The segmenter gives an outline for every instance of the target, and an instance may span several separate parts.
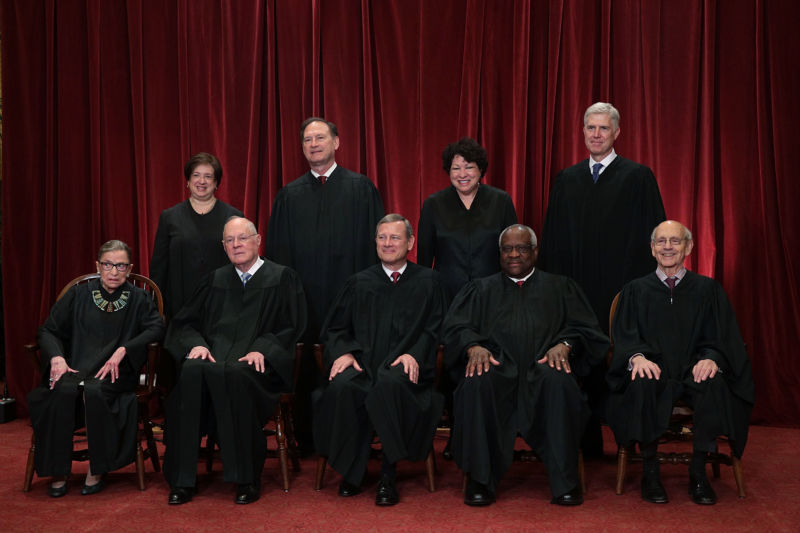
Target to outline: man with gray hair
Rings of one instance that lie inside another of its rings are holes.
[[[544,270],[573,278],[584,291],[603,329],[607,333],[607,320],[612,299],[624,284],[649,272],[655,267],[648,245],[649,230],[666,218],[657,182],[650,168],[618,155],[612,146],[620,134],[620,114],[611,103],[598,102],[586,108],[582,131],[589,158],[561,171],[556,177],[551,189],[542,235],[540,265]],[[593,416],[587,428],[583,446],[586,458],[602,455],[602,437],[600,426],[607,389],[603,376],[604,366],[598,366],[594,373],[585,380],[583,386],[588,395]]]
[[[651,236],[651,252],[659,265],[654,271],[627,284],[622,291],[613,326],[614,352],[607,378],[611,391],[608,403],[608,420],[619,445],[626,446],[638,441],[643,456],[642,499],[652,503],[667,503],[668,495],[660,480],[657,453],[658,440],[667,429],[674,403],[681,399],[693,408],[694,433],[692,457],[689,468],[689,495],[696,504],[713,505],[718,499],[706,475],[706,461],[709,453],[716,451],[716,438],[720,435],[728,435],[734,457],[741,457],[747,440],[749,419],[754,399],[754,388],[750,364],[734,313],[722,287],[713,279],[688,271],[683,264],[693,247],[691,232],[677,221],[665,221],[656,227]]]
[[[535,267],[538,253],[536,236],[528,226],[514,225],[503,230],[499,244],[501,273],[468,282],[455,298],[443,324],[443,338],[446,345],[446,363],[458,385],[454,394],[454,427],[451,448],[456,463],[469,476],[463,501],[472,507],[493,503],[496,486],[512,462],[514,445],[518,432],[546,466],[554,505],[577,505],[583,502],[578,475],[578,454],[580,438],[589,412],[574,376],[585,376],[607,353],[608,343],[580,287],[569,278],[544,272]]]
[[[395,464],[400,459],[421,460],[428,455],[443,406],[443,396],[434,390],[439,329],[446,310],[444,291],[438,272],[407,261],[407,255],[413,248],[415,241],[410,223],[402,215],[390,214],[382,218],[377,225],[375,240],[380,263],[358,273],[348,279],[331,308],[320,337],[325,346],[324,361],[328,384],[319,394],[315,403],[314,440],[318,451],[342,477],[338,495],[345,497],[357,495],[367,467],[373,432],[379,436],[383,453],[383,463],[375,501],[376,505],[395,505],[399,500],[395,482]]]

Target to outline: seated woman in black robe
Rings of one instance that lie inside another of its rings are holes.
[[[100,246],[96,267],[101,278],[74,286],[56,302],[37,335],[43,362],[43,383],[29,394],[28,402],[36,444],[35,467],[39,476],[53,476],[48,493],[54,498],[66,494],[72,459],[73,432],[76,427],[86,426],[89,455],[89,469],[80,494],[95,494],[104,488],[102,475],[133,462],[135,457],[137,422],[137,401],[134,391],[139,379],[139,372],[145,361],[147,343],[162,339],[164,331],[163,322],[150,296],[126,281],[132,267],[129,247],[120,240],[111,240]]]

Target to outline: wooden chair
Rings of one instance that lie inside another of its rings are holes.
[[[152,428],[154,424],[151,417],[150,403],[156,396],[157,392],[154,386],[157,365],[161,352],[161,344],[155,341],[147,346],[147,358],[141,373],[143,379],[135,391],[138,405],[138,424],[136,454],[136,467],[139,490],[145,490],[144,475],[144,463],[146,458],[150,458],[155,472],[160,472],[160,464]],[[164,318],[162,293],[153,281],[143,275],[131,273],[127,279],[131,284],[143,289],[151,295],[160,315]],[[32,433],[30,448],[28,454],[23,491],[30,491],[34,471],[35,439]],[[41,371],[41,357],[38,344],[34,342],[22,346],[28,354],[38,376]],[[71,287],[101,277],[97,272],[76,277],[61,290],[56,300],[60,300]],[[89,460],[88,449],[73,449],[73,461],[85,461]],[[75,443],[85,442],[86,438],[85,429],[75,430]],[[141,448],[143,439],[146,443],[146,449]]]
[[[661,437],[658,442],[660,448],[664,444],[680,442],[693,442],[693,429],[692,425],[693,413],[692,409],[682,402],[678,402],[673,410],[668,429]],[[720,464],[724,464],[732,467],[739,498],[746,498],[741,460],[732,453],[728,454],[720,453],[717,446],[716,451],[710,454],[706,462],[712,464],[712,471],[715,478],[720,478]],[[642,455],[635,452],[635,445],[618,446],[616,483],[615,492],[620,496],[623,492],[628,463],[634,462],[642,463]],[[671,452],[657,451],[657,459],[660,464],[679,464],[690,465],[692,452]],[[620,295],[618,292],[612,303],[609,315],[609,337],[611,341],[611,347],[608,357],[609,367],[614,348],[613,333],[613,325],[619,302]],[[728,441],[727,437],[719,437],[724,441]]]
[[[435,492],[435,475],[436,469],[434,449],[432,445],[425,462],[429,492]],[[323,480],[327,464],[327,457],[319,456],[317,462],[314,488],[317,492],[321,490]],[[437,349],[436,370],[434,388],[438,387],[438,382],[441,375],[443,364],[443,346],[439,345]],[[315,360],[320,371],[324,373],[324,366],[322,354],[324,346],[316,343],[313,347]],[[381,444],[376,435],[372,443],[372,457],[378,458],[381,450],[376,447]]]
[[[292,470],[296,473],[300,471],[299,455],[297,451],[297,445],[294,432],[293,407],[298,376],[302,353],[304,347],[304,343],[297,343],[294,358],[292,391],[282,393],[273,416],[275,427],[274,431],[265,426],[264,430],[266,438],[274,433],[277,444],[276,454],[279,459],[283,488],[284,492],[288,492],[290,488],[288,464],[290,459],[292,463]],[[205,449],[206,465],[207,474],[212,471],[216,440],[213,435],[207,436]],[[276,455],[268,453],[268,457]]]

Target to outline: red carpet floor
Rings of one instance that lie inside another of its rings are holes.
[[[747,498],[738,500],[731,468],[723,466],[720,480],[711,480],[720,500],[716,506],[703,507],[693,504],[688,497],[686,467],[662,466],[662,479],[672,501],[667,506],[642,503],[638,489],[640,466],[630,466],[624,495],[615,496],[615,448],[607,438],[605,461],[586,461],[588,492],[583,506],[565,509],[551,504],[546,476],[540,464],[514,464],[498,489],[498,503],[486,508],[471,508],[462,504],[461,475],[454,464],[437,455],[437,492],[426,491],[424,463],[401,463],[397,469],[401,504],[388,509],[374,506],[374,487],[380,463],[373,460],[363,494],[346,500],[335,494],[340,477],[329,469],[322,492],[312,490],[316,459],[303,460],[301,472],[293,477],[290,493],[281,491],[277,460],[268,460],[264,473],[261,500],[245,507],[233,504],[234,487],[222,482],[219,462],[212,474],[199,474],[199,493],[191,503],[177,507],[167,506],[168,486],[148,462],[147,491],[137,490],[133,467],[108,475],[106,491],[94,496],[80,496],[79,489],[86,471],[86,463],[75,463],[70,491],[64,498],[52,499],[45,494],[49,480],[36,478],[29,494],[21,491],[30,432],[28,420],[19,420],[0,426],[0,532],[47,531],[249,531],[611,531],[770,531],[800,531],[800,430],[753,426],[750,440],[743,460]],[[441,452],[445,439],[437,436],[436,449]]]

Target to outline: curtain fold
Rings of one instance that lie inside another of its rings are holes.
[[[548,0],[249,0],[1,0],[3,119],[2,244],[7,376],[12,395],[23,404],[34,380],[20,345],[32,339],[62,285],[75,275],[92,270],[96,250],[105,239],[120,238],[133,246],[135,269],[146,274],[159,213],[187,197],[182,167],[191,154],[206,150],[219,156],[225,170],[218,197],[242,209],[265,232],[273,200],[279,189],[307,170],[299,142],[299,123],[309,115],[322,115],[338,124],[341,142],[336,162],[367,175],[377,184],[388,210],[403,213],[416,225],[423,199],[450,184],[439,157],[444,145],[469,135],[486,146],[490,162],[485,181],[510,192],[521,220],[540,231],[553,178],[559,170],[587,157],[581,132],[584,108],[598,100],[613,102],[622,115],[616,152],[654,168],[669,217],[687,223],[696,237],[690,268],[720,280],[733,302],[753,363],[757,394],[754,421],[800,426],[800,358],[793,357],[800,329],[799,251],[792,241],[799,226],[800,183],[791,165],[799,147],[794,130],[800,115],[794,96],[800,93],[800,39],[794,23],[800,16],[800,5],[792,2],[685,0],[667,2]]]

